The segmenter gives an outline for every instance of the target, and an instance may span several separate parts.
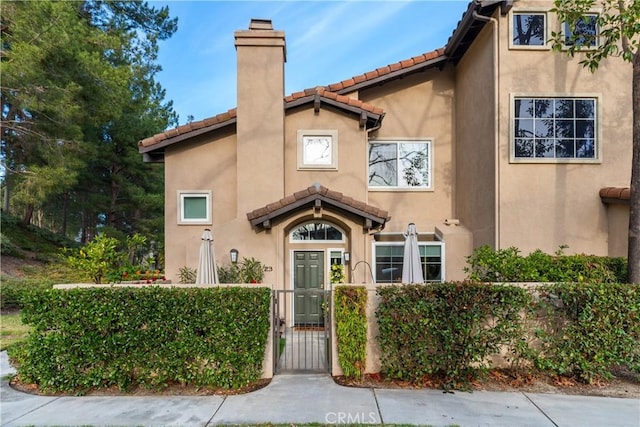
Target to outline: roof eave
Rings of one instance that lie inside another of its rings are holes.
[[[234,117],[229,120],[188,132],[163,140],[157,143],[146,146],[139,145],[138,150],[141,154],[156,152],[176,143],[211,132],[236,124],[238,118]]]
[[[335,93],[342,95],[380,85],[396,79],[401,79],[408,75],[419,72],[438,66],[442,66],[446,63],[448,59],[446,55],[441,55],[441,56],[404,68],[379,76],[375,78],[366,80],[341,89],[335,90]]]

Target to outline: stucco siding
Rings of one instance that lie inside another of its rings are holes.
[[[392,218],[385,230],[392,231],[405,231],[408,223],[413,222],[417,224],[419,231],[433,231],[433,223],[440,223],[446,218],[451,218],[453,214],[454,184],[453,141],[455,136],[453,123],[454,83],[452,70],[448,68],[442,71],[435,69],[413,75],[361,93],[359,98],[383,109],[386,114],[381,128],[370,135],[370,141],[421,140],[429,140],[432,144],[432,168],[431,172],[432,186],[431,190],[369,190],[368,203],[388,210]],[[364,160],[366,177],[367,175],[368,153]]]
[[[630,177],[632,129],[628,124],[632,122],[631,93],[631,65],[618,58],[611,58],[602,62],[597,72],[592,73],[579,64],[582,55],[571,58],[561,52],[546,50],[527,50],[510,48],[508,43],[510,19],[506,17],[500,27],[499,85],[500,99],[499,111],[500,133],[500,189],[500,247],[518,246],[524,253],[537,249],[553,253],[560,245],[568,245],[567,252],[609,255],[609,233],[607,212],[598,195],[600,188],[613,185],[628,185]],[[596,133],[600,149],[595,162],[520,163],[511,160],[512,145],[513,96],[550,97],[556,96],[565,97],[583,96],[596,98]],[[518,2],[513,10],[526,7],[552,8],[552,2]],[[550,11],[547,18],[550,31],[556,31],[561,25]]]
[[[456,132],[456,163],[455,167],[456,215],[473,234],[473,246],[487,245],[494,246],[495,238],[496,189],[495,160],[496,153],[495,128],[495,101],[494,50],[491,24],[487,24],[456,68],[456,100],[455,104]]]

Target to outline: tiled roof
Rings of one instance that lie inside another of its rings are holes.
[[[316,208],[326,205],[345,211],[360,217],[363,221],[363,227],[370,229],[376,227],[384,227],[384,224],[390,219],[388,212],[354,199],[339,192],[333,191],[321,185],[314,185],[255,210],[247,213],[247,217],[253,226],[263,228],[270,228],[273,220],[298,209],[307,208],[312,205]]]
[[[443,47],[417,56],[378,68],[375,70],[364,73],[339,82],[327,85],[326,89],[332,92],[343,93],[359,88],[373,81],[384,80],[395,77],[405,73],[409,70],[413,70],[417,66],[427,66],[432,65],[433,60],[445,59]]]
[[[600,197],[604,203],[609,203],[630,204],[630,187],[606,187],[599,190]]]
[[[209,127],[224,125],[226,122],[231,123],[237,118],[237,109],[231,109],[224,113],[199,121],[191,122],[173,129],[171,129],[140,141],[139,140],[138,147],[149,147],[171,138],[186,134]]]
[[[370,113],[381,115],[385,112],[380,108],[373,105],[354,98],[338,94],[334,92],[330,91],[325,88],[319,87],[320,88],[307,89],[303,91],[293,93],[285,98],[285,103],[292,103],[299,100],[306,99],[310,99],[316,96],[330,100],[332,100],[342,104],[360,109]]]

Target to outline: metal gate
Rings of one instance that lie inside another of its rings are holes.
[[[331,372],[331,292],[323,289],[297,289],[293,290],[274,290],[273,301],[273,312],[274,373],[280,373],[287,372],[291,373],[326,372]],[[320,307],[321,315],[317,316],[307,316],[302,313],[305,307]]]

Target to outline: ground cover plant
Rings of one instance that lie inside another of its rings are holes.
[[[270,290],[266,288],[210,288],[170,289],[155,287],[129,288],[92,288],[65,290],[54,289],[31,294],[24,300],[23,321],[34,329],[23,345],[12,347],[9,355],[16,360],[20,381],[38,384],[44,391],[81,393],[96,388],[117,387],[124,390],[139,386],[157,390],[176,384],[229,389],[244,387],[260,378],[269,327]]]

